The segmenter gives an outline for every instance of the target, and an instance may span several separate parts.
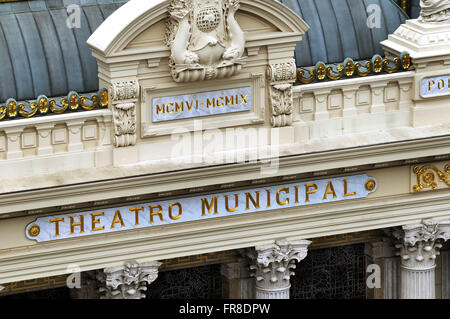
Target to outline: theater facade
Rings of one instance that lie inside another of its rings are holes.
[[[450,295],[450,43],[450,4],[448,0],[427,4],[419,1],[365,0],[170,0],[6,1],[0,4],[0,298],[213,299],[307,299],[315,298],[362,299],[448,299]]]

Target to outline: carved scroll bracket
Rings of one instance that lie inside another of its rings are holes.
[[[293,58],[288,61],[269,65],[267,73],[270,84],[270,93],[272,116],[271,121],[272,127],[283,127],[292,125],[293,119],[293,91],[292,93],[293,84],[296,79],[296,64]]]
[[[136,124],[137,120],[136,115],[136,105],[139,95],[139,85],[137,81],[129,81],[127,82],[116,82],[112,84],[111,92],[112,98],[114,126],[114,135],[115,133],[114,144],[117,147],[124,147],[133,146],[136,144],[137,136]]]

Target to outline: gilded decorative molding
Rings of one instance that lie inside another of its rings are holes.
[[[124,147],[136,145],[137,136],[136,135],[136,104],[139,94],[139,85],[137,81],[130,81],[126,82],[116,82],[112,84],[111,93],[112,98],[115,140],[115,147]]]
[[[81,95],[74,91],[69,92],[67,96],[59,98],[54,98],[50,99],[44,95],[39,96],[35,101],[18,102],[12,98],[7,100],[4,105],[0,105],[0,121],[5,120],[25,118],[54,114],[58,115],[69,112],[84,111],[90,111],[96,109],[107,108],[109,103],[109,97],[107,89],[102,89],[97,92],[98,93]]]
[[[417,184],[412,187],[415,192],[419,192],[425,189],[430,188],[434,190],[438,188],[437,179],[443,183],[450,187],[450,164],[446,164],[444,167],[444,171],[439,170],[435,165],[428,165],[421,167],[416,165],[413,169],[413,171],[416,176],[417,180]]]
[[[401,6],[402,10],[406,12],[407,10],[408,0],[401,0]]]
[[[379,74],[383,72],[390,74],[404,70],[408,70],[412,67],[410,54],[404,51],[399,57],[392,59],[383,58],[379,55],[375,55],[371,60],[356,62],[349,58],[345,59],[342,64],[337,64],[327,65],[323,62],[318,62],[313,68],[300,68],[298,71],[297,79],[300,84],[309,84],[315,81],[333,80],[333,81],[356,76],[361,77],[365,77],[372,74]]]
[[[189,82],[231,77],[241,71],[243,62],[242,56],[245,50],[245,35],[235,18],[235,14],[240,7],[240,0],[218,0],[214,1],[204,0],[172,0],[168,10],[170,16],[166,24],[165,44],[171,49],[171,56],[169,62],[173,78],[177,82]]]
[[[267,73],[271,85],[270,88],[270,94],[272,110],[272,114],[271,123],[273,127],[283,127],[292,125],[293,99],[292,87],[296,77],[296,67],[294,59],[283,63],[278,63],[269,65]]]

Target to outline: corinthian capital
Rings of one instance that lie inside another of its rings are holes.
[[[247,249],[246,253],[250,260],[250,265],[251,275],[256,278],[257,298],[267,296],[275,295],[275,298],[285,298],[289,296],[290,278],[294,273],[292,270],[296,268],[295,262],[299,262],[305,258],[307,254],[307,249],[311,242],[304,240],[292,241],[283,240],[277,241],[273,244],[258,246],[253,249]]]
[[[162,263],[158,262],[155,262],[139,264],[135,261],[125,262],[123,266],[107,268],[102,271],[98,271],[97,275],[97,279],[100,283],[100,291],[102,299],[141,299],[145,298],[145,294],[143,292],[147,290],[147,285],[150,284],[156,280],[158,276],[158,269]]]
[[[431,220],[424,220],[421,224],[404,226],[402,229],[396,229],[393,233],[393,235],[397,241],[395,246],[398,250],[397,255],[401,256],[402,265],[407,268],[412,269],[429,269],[435,267],[435,261],[437,256],[444,243],[450,238],[450,221],[438,222]]]

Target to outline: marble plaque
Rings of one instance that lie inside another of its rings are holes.
[[[431,77],[422,79],[421,88],[421,95],[423,98],[448,95],[450,94],[450,75],[444,75],[446,76]]]
[[[100,234],[116,232],[182,223],[200,221],[217,218],[235,216],[266,211],[273,211],[278,214],[283,213],[282,209],[289,208],[364,198],[377,190],[377,180],[365,174],[271,186],[199,196],[160,201],[74,213],[37,218],[25,228],[27,238],[40,242],[44,242]],[[299,210],[300,215],[303,210]]]
[[[250,111],[253,103],[251,86],[246,87],[190,94],[165,97],[154,97],[152,100],[152,122],[154,123],[193,118],[232,113]]]

